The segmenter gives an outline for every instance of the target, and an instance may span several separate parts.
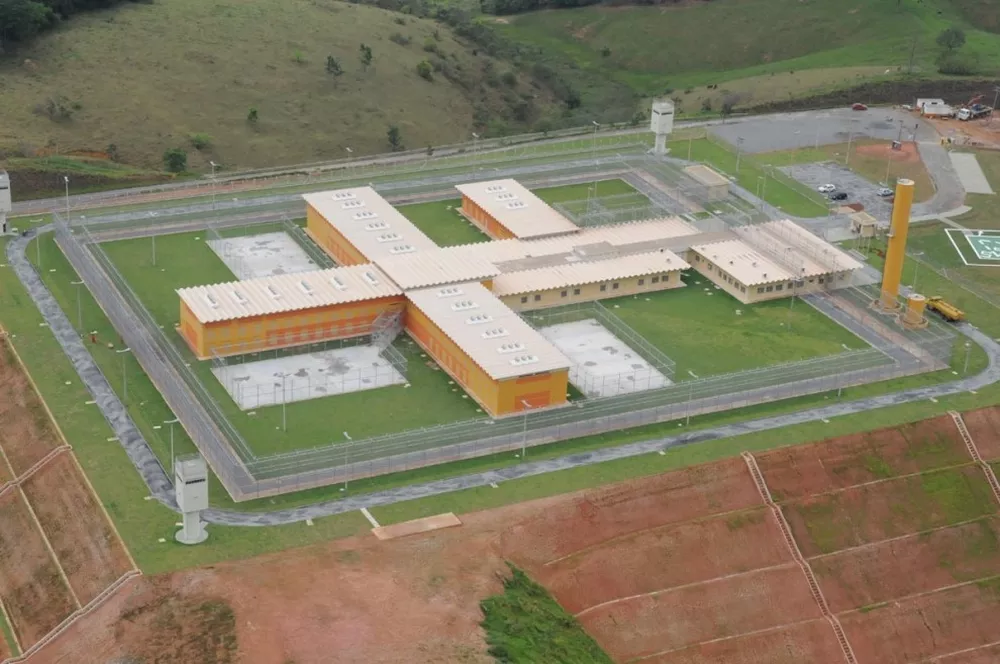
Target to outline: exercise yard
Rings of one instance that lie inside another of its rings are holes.
[[[226,237],[209,239],[207,244],[240,280],[262,277],[310,271],[320,269],[297,242],[284,231],[279,231],[236,237]]]
[[[679,289],[605,301],[605,306],[654,346],[676,362],[675,380],[691,379],[691,372],[699,377],[759,368],[781,363],[808,359],[868,347],[863,341],[798,298],[744,305],[696,273],[692,273],[683,278],[688,287]]]
[[[364,344],[314,350],[304,350],[291,354],[271,352],[255,354],[250,358],[267,355],[271,357],[243,361],[247,356],[227,359],[212,368],[212,372],[242,410],[246,410],[368,390],[395,385],[406,385],[406,378],[399,369],[406,370],[402,362],[394,362],[373,345]]]
[[[570,383],[588,398],[616,396],[660,388],[672,384],[669,379],[626,343],[594,319],[586,319],[543,327],[538,331],[573,362],[569,375]]]

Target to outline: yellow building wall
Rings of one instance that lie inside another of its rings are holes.
[[[502,415],[520,412],[526,409],[546,408],[565,404],[567,399],[568,383],[568,369],[543,373],[506,380],[499,382],[498,415]]]
[[[365,334],[369,325],[380,315],[388,311],[402,311],[405,305],[405,297],[397,296],[277,314],[259,316],[202,324],[197,321],[182,302],[181,317],[181,333],[199,359],[209,359],[215,353],[221,355],[234,355],[268,349],[281,348]],[[189,321],[194,333],[185,332]]]
[[[850,273],[844,272],[817,276],[805,279],[797,288],[792,281],[770,283],[756,286],[747,286],[733,279],[728,279],[725,271],[706,258],[692,251],[688,257],[688,262],[702,275],[744,304],[748,304],[807,294],[844,287],[850,285]]]
[[[462,213],[488,235],[495,239],[508,239],[517,237],[498,221],[470,199],[463,195],[462,204]]]
[[[344,266],[364,264],[371,262],[338,231],[311,205],[307,205],[307,223],[306,232],[322,249],[336,261],[338,265]]]
[[[446,335],[417,307],[410,302],[406,311],[406,330],[415,341],[474,399],[492,416],[496,416],[498,412],[499,393],[498,384]]]
[[[637,277],[556,289],[538,291],[506,296],[499,298],[514,311],[528,311],[582,302],[586,302],[611,298],[683,287],[680,270]]]
[[[203,325],[197,319],[183,300],[180,300],[180,316],[179,320],[178,331],[192,350],[197,356],[201,357],[200,349],[204,347]]]

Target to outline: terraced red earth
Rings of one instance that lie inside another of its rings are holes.
[[[978,448],[983,460],[1000,460],[1000,408],[995,406],[977,410],[964,414],[963,418],[970,433]]]

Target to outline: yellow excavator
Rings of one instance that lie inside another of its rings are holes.
[[[961,322],[965,320],[965,313],[950,303],[945,300],[940,296],[933,296],[928,298],[927,303],[927,307],[937,313],[948,322]]]

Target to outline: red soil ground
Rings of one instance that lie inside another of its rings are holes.
[[[804,556],[809,557],[939,527],[993,513],[996,505],[984,476],[978,466],[971,464],[962,468],[937,471],[929,475],[897,478],[785,503],[782,508]]]
[[[820,610],[811,595],[801,570],[792,562],[779,567],[756,571],[715,581],[676,588],[658,595],[645,595],[602,607],[579,617],[581,623],[616,661],[623,661],[689,646],[702,642],[821,616]]]
[[[980,648],[964,650],[953,655],[943,657],[937,660],[935,664],[995,664],[1000,661],[1000,644]]]
[[[855,148],[856,153],[881,159],[890,159],[895,163],[903,163],[908,162],[912,163],[920,161],[920,157],[915,143],[909,142],[903,142],[900,150],[892,150],[890,144],[886,143],[882,143],[866,145],[860,145]]]
[[[967,463],[971,460],[950,416],[941,416],[902,427],[846,436],[826,441],[821,444],[779,449],[756,456],[760,468],[776,501],[793,499],[873,481],[943,467]]]
[[[1000,459],[1000,407],[990,407],[963,414],[963,418],[976,446],[984,460]]]
[[[534,519],[514,526],[505,534],[504,543],[509,550],[518,552],[516,557],[523,564],[540,564],[552,561],[623,535],[694,518],[758,506],[760,498],[743,461],[737,458],[691,469],[626,482],[579,494],[554,506]],[[519,546],[523,542],[532,542],[530,547]]]
[[[971,523],[837,553],[809,560],[832,611],[839,612],[869,606],[951,585],[1000,573],[997,567],[1000,537],[1000,518],[994,516]]]
[[[57,437],[49,420],[26,376],[20,369],[5,342],[0,342],[0,446],[15,474],[20,475],[43,457],[56,446]],[[10,479],[10,474],[5,467],[6,479]]]
[[[843,661],[843,655],[830,624],[824,619],[814,619],[758,633],[733,637],[678,650],[645,660],[645,664],[777,664],[834,663]]]
[[[1000,586],[995,582],[980,585],[974,583],[912,598],[894,601],[866,612],[854,612],[840,615],[840,620],[857,656],[859,662],[875,662],[886,664],[923,661],[927,658],[956,652],[975,645],[993,643],[998,639],[998,613],[1000,609]]]
[[[32,519],[18,489],[8,491],[0,500],[0,596],[11,619],[12,627],[24,648],[29,647],[57,625],[76,608],[52,558],[45,546],[40,532]]]
[[[5,639],[1,633],[0,636],[0,662],[14,654],[8,647]]]
[[[87,603],[133,567],[131,562],[69,453],[61,453],[25,482],[22,486],[81,604]]]
[[[763,507],[753,510],[662,527],[614,540],[533,570],[535,578],[552,592],[563,607],[574,614],[603,602],[781,564],[792,560],[771,512]]]

